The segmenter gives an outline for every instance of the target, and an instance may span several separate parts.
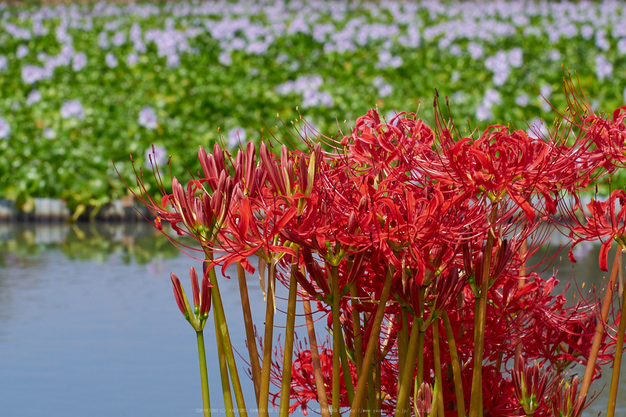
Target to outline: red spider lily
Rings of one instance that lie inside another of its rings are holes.
[[[531,223],[536,219],[535,209],[528,200],[531,195],[542,195],[547,214],[554,214],[556,210],[556,201],[552,196],[557,190],[556,185],[553,181],[555,174],[554,144],[538,139],[529,138],[524,131],[509,132],[505,126],[496,125],[488,127],[479,138],[463,138],[455,142],[448,128],[441,128],[440,136],[442,140],[440,159],[431,165],[429,171],[434,178],[443,183],[462,187],[468,195],[484,194],[494,201],[498,201],[506,195],[515,205],[522,209]]]
[[[226,250],[226,254],[215,260],[215,264],[222,264],[224,272],[229,265],[235,262],[240,262],[250,273],[255,271],[246,259],[256,253],[267,261],[276,253],[285,253],[295,256],[295,251],[290,247],[276,241],[281,231],[294,218],[297,209],[293,205],[293,200],[283,198],[270,201],[268,205],[263,205],[260,200],[244,197],[239,203],[232,205],[226,224],[227,229],[220,235],[222,242],[222,248]]]
[[[622,249],[626,249],[626,192],[623,190],[614,190],[608,200],[601,202],[593,200],[587,205],[590,215],[585,214],[586,224],[584,225],[579,223],[577,227],[572,227],[570,237],[574,240],[569,253],[569,257],[572,262],[576,262],[573,253],[573,248],[582,241],[604,240],[601,248],[599,260],[599,266],[602,271],[608,271],[608,253],[613,242],[613,240],[617,241]],[[615,208],[618,201],[620,209],[616,214]]]
[[[425,392],[436,380],[444,399],[444,416],[457,415],[455,400],[473,398],[468,410],[475,411],[475,387],[482,385],[482,408],[484,416],[550,415],[551,376],[539,374],[542,368],[560,374],[572,364],[588,362],[598,303],[594,295],[569,307],[563,294],[553,293],[557,280],[538,276],[541,265],[527,266],[528,259],[547,238],[537,216],[549,221],[564,194],[574,193],[624,162],[625,113],[619,110],[610,122],[575,109],[569,127],[555,127],[545,139],[532,139],[524,131],[511,131],[503,126],[491,126],[479,134],[460,138],[451,124],[443,126],[439,114],[435,132],[413,114],[403,113],[386,124],[374,109],[358,119],[353,130],[339,141],[326,138],[331,152],[323,152],[319,144],[305,152],[291,151],[284,145],[275,156],[266,143],[261,144],[258,157],[253,143],[239,150],[234,162],[217,145],[211,154],[198,150],[202,173],[184,186],[174,179],[172,194],[166,194],[159,205],[141,195],[157,217],[156,226],[167,220],[177,232],[193,235],[209,255],[224,250],[207,268],[239,262],[249,271],[254,271],[248,260],[253,254],[275,266],[279,282],[300,284],[300,298],[316,299],[327,329],[332,331],[335,352],[322,347],[320,355],[324,383],[337,408],[350,406],[349,384],[358,386],[358,402],[363,398],[364,379],[357,380],[357,368],[369,368],[371,359],[377,378],[366,384],[380,396],[381,415],[392,415],[401,400],[414,406],[416,415],[435,414]],[[282,379],[282,369],[291,368],[292,381],[285,377],[282,401],[296,400],[288,408],[305,410],[324,388],[315,384],[310,350],[299,344],[295,361],[282,364],[283,350],[271,352],[271,337],[267,336],[266,367],[275,383]],[[585,226],[574,222],[571,234],[577,241],[604,239],[600,265],[606,270],[606,254],[613,238],[626,248],[624,192],[620,190],[604,203],[592,202]],[[195,309],[191,309],[177,277],[171,276],[180,311],[192,320],[208,313],[207,289],[201,288],[191,275]],[[398,379],[400,365],[423,382],[421,392],[408,394]],[[407,359],[409,334],[425,347]],[[557,408],[566,414],[577,408],[568,389],[569,403],[561,401]],[[536,362],[527,368],[521,359],[508,369],[518,345],[525,360]],[[611,346],[604,337],[600,362],[609,359]],[[573,125],[580,131],[571,144],[566,141]],[[484,325],[484,330],[475,337],[474,327]],[[525,243],[532,236],[539,237],[527,248]],[[614,210],[617,199],[623,208]]]
[[[190,275],[192,286],[192,290],[194,302],[194,307],[192,310],[179,279],[174,273],[170,273],[176,302],[181,312],[196,331],[201,331],[207,319],[211,304],[211,299],[210,294],[212,285],[210,284],[208,275],[205,270],[200,287],[198,283],[198,277],[195,268],[191,266],[190,271]]]
[[[551,389],[550,385],[554,376],[551,372],[541,369],[537,363],[531,366],[527,366],[523,357],[519,356],[517,363],[512,375],[513,383],[516,395],[526,415],[534,415],[537,410],[542,406],[546,406],[545,399],[547,392]]]
[[[562,380],[559,384],[555,391],[551,401],[553,411],[555,417],[581,417],[583,411],[585,407],[585,398],[578,398],[578,392],[579,380],[577,376],[574,376],[570,381]]]
[[[613,112],[612,120],[606,120],[593,114],[584,120],[585,130],[591,141],[595,144],[597,156],[591,158],[608,171],[611,172],[619,167],[623,167],[626,163],[626,127],[624,123],[626,119],[626,106],[622,106]]]
[[[428,417],[437,415],[437,404],[435,400],[436,394],[436,388],[434,393],[432,392],[433,390],[429,384],[423,381],[414,399],[414,409],[417,416],[422,417]]]
[[[366,115],[358,118],[351,135],[343,138],[340,145],[349,147],[351,159],[358,164],[367,164],[379,170],[385,170],[392,162],[410,158],[413,153],[420,153],[432,154],[431,147],[434,137],[432,130],[422,120],[416,119],[414,114],[403,112],[399,114],[389,123],[382,122],[376,109],[370,109]],[[400,117],[406,115],[410,117]]]

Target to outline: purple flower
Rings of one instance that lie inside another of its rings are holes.
[[[467,45],[467,49],[472,59],[476,60],[480,59],[483,55],[483,48],[481,45],[474,43],[470,43]]]
[[[169,68],[175,68],[179,66],[180,64],[180,58],[178,54],[174,53],[167,55],[166,63]]]
[[[108,49],[109,47],[108,37],[107,32],[103,31],[104,32],[100,32],[98,36],[98,46],[103,49]]]
[[[32,90],[29,94],[26,101],[27,105],[30,106],[40,101],[41,101],[42,97],[39,91],[37,90]]]
[[[559,51],[557,50],[552,50],[549,52],[549,56],[550,60],[554,61],[558,61],[561,59],[561,55]]]
[[[232,57],[230,53],[228,52],[224,51],[222,52],[221,52],[218,58],[218,62],[221,64],[225,66],[229,66],[232,65]]]
[[[10,127],[4,118],[0,117],[0,139],[5,139],[9,137],[10,133]]]
[[[76,118],[81,120],[84,119],[84,113],[82,104],[77,100],[71,100],[64,103],[60,110],[61,117],[65,119],[70,118]]]
[[[0,72],[8,67],[8,60],[5,56],[1,55],[0,56]]]
[[[116,57],[113,53],[110,52],[106,54],[105,59],[106,65],[110,68],[116,68],[118,65],[118,61]]]
[[[46,127],[43,132],[44,137],[49,140],[54,139],[56,136],[56,134],[54,130],[50,128]]]
[[[592,26],[588,25],[584,25],[581,29],[581,34],[584,39],[587,40],[591,39],[594,33],[594,30]]]
[[[242,127],[238,126],[228,131],[228,144],[229,148],[233,149],[237,147],[240,143],[245,144],[246,142],[246,130]]]
[[[529,101],[529,97],[527,94],[523,93],[516,97],[515,102],[518,106],[522,107],[526,107],[528,105]]]
[[[522,65],[523,61],[523,53],[521,49],[522,48],[516,47],[509,51],[508,56],[508,61],[512,68],[518,68]]]
[[[123,45],[126,41],[126,35],[122,32],[120,31],[115,34],[111,40],[111,41],[114,45],[119,47],[119,46]]]
[[[158,126],[157,116],[154,110],[150,106],[145,106],[139,113],[138,121],[139,125],[140,125],[150,130],[154,129]]]
[[[152,145],[150,148],[146,149],[145,154],[145,164],[144,164],[147,168],[151,168],[155,165],[162,166],[167,162],[167,154],[165,148],[161,147],[157,145]]]
[[[389,84],[385,84],[380,87],[379,86],[378,92],[380,97],[385,97],[389,95],[393,92],[393,89],[391,85]]]
[[[86,66],[87,62],[87,58],[85,53],[80,52],[75,55],[74,56],[72,62],[72,69],[77,72],[81,70]]]
[[[28,55],[29,51],[29,48],[25,45],[19,45],[16,51],[16,57],[19,59],[21,59],[27,55]]]
[[[617,43],[617,47],[620,54],[625,55],[626,55],[626,38],[621,38]]]
[[[46,70],[40,67],[31,65],[25,65],[22,69],[21,73],[23,82],[27,84],[33,84],[38,81],[46,78]]]
[[[611,63],[604,57],[605,56],[600,54],[595,56],[595,60],[596,70],[596,74],[599,80],[603,80],[612,76],[613,71],[613,67]]]
[[[539,139],[540,138],[544,138],[548,136],[548,131],[546,127],[539,118],[535,118],[530,122],[528,133],[528,137],[533,138]]]
[[[132,66],[136,64],[138,62],[139,58],[137,54],[133,52],[128,55],[127,60],[126,62],[127,66]]]

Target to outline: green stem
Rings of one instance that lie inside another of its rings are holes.
[[[435,382],[437,394],[435,400],[437,403],[437,413],[439,417],[444,417],[444,404],[442,382],[441,362],[440,355],[439,332],[439,324],[437,319],[435,319],[432,326],[433,336],[433,350],[434,358],[435,378],[436,378]]]
[[[318,397],[318,402],[320,405],[320,410],[322,417],[330,417],[330,413],[326,394],[325,385],[322,372],[314,325],[312,318],[312,314],[309,300],[304,297],[303,302],[304,313],[306,320],[313,368],[315,381]]]
[[[352,309],[351,313],[352,317],[352,323],[354,340],[355,358],[355,362],[357,373],[357,381],[361,374],[362,358],[363,360],[362,351],[362,337],[360,323],[360,314],[356,308],[356,306],[358,303],[358,291],[356,285],[352,285],[350,288],[351,302]]]
[[[487,308],[489,282],[495,230],[492,226],[489,230],[484,254],[483,273],[480,292],[475,317],[474,343],[473,366],[473,374],[471,391],[469,417],[482,417],[482,370]],[[491,224],[495,224],[497,213],[497,205],[493,206],[491,214]]]
[[[618,327],[617,341],[615,353],[609,397],[607,412],[607,417],[614,417],[617,397],[621,365],[624,343],[624,339],[626,331],[626,294],[622,294],[622,301],[619,328]],[[618,247],[619,256],[621,256],[622,249]]]
[[[216,316],[216,333],[220,333],[221,338],[224,348],[226,360],[230,374],[240,417],[247,417],[247,410],[238,373],[231,340],[229,333],[222,300],[216,275],[215,268],[211,268],[208,273],[210,282],[213,287],[211,290],[211,295],[214,315]],[[207,251],[206,256],[207,260],[213,261],[213,254]]]
[[[376,409],[376,396],[374,379],[374,375],[370,372],[367,376],[367,385],[368,389],[367,402],[367,415],[370,417],[374,417]],[[365,378],[365,376],[362,377]]]
[[[300,257],[298,251],[296,251],[296,263],[292,265],[292,272],[290,277],[287,316],[287,321],[286,323],[283,368],[283,374],[281,384],[281,393],[280,400],[279,417],[288,417],[289,413],[290,397],[292,374],[293,349],[295,330],[295,315],[297,292],[297,284],[295,272],[297,271],[297,259]]]
[[[601,316],[597,323],[593,341],[582,382],[580,388],[578,398],[586,398],[592,379],[604,331],[604,326],[607,319],[609,310],[612,303],[613,290],[616,278],[619,271],[619,258],[622,252],[618,250],[615,257],[610,277],[607,286],[605,296],[601,310]]]
[[[238,280],[242,305],[242,309],[246,333],[247,344],[249,355],[256,400],[258,405],[260,389],[260,380],[261,372],[257,347],[250,305],[245,271],[241,263],[237,262]]]
[[[424,361],[423,359],[424,347],[425,332],[420,329],[418,334],[418,338],[417,363],[416,376],[417,386],[420,387],[423,381],[423,377]]]
[[[522,354],[523,347],[521,338],[518,336],[517,338],[514,357],[514,367],[517,367],[518,361]],[[523,288],[525,284],[526,280],[525,278],[526,274],[526,260],[520,266],[519,274],[520,278],[518,282],[518,290]],[[520,250],[520,257],[524,258],[528,250],[527,240],[525,238],[521,245]],[[526,221],[523,222],[523,229],[526,225]],[[496,369],[498,370],[501,368],[497,367]],[[523,314],[521,311],[519,314]]]
[[[210,417],[211,415],[210,397],[209,392],[208,378],[206,358],[204,342],[203,331],[197,331],[197,339],[199,360],[201,380],[202,389],[203,409],[203,413],[204,417]]]
[[[409,340],[408,329],[408,313],[406,308],[402,306],[401,311],[401,327],[398,334],[398,368],[400,371],[404,369],[407,353],[407,349]],[[398,391],[402,390],[401,389],[401,380],[398,381]]]
[[[340,354],[341,364],[343,371],[344,381],[347,393],[349,404],[351,406],[353,401],[354,395],[354,388],[348,360],[347,357],[346,347],[343,335],[340,335],[340,343],[341,341]]]
[[[263,355],[259,404],[259,417],[268,417],[270,412],[268,411],[271,370],[271,361],[273,338],[273,328],[275,308],[275,262],[269,262],[269,271],[267,295],[265,324],[265,328],[263,344]]]
[[[409,402],[411,390],[414,385],[415,368],[414,368],[420,347],[419,340],[423,323],[423,301],[424,289],[420,287],[418,301],[419,306],[418,315],[413,317],[413,323],[408,344],[405,366],[401,371],[400,380],[401,389],[398,391],[396,412],[394,417],[401,417],[410,415],[411,409]],[[423,336],[421,350],[423,351]]]
[[[234,417],[234,406],[230,386],[228,370],[227,364],[225,356],[223,340],[219,331],[217,331],[218,327],[219,327],[216,315],[214,313],[214,319],[216,331],[216,337],[218,356],[218,361],[220,372],[221,382],[225,408],[226,417]]]
[[[332,305],[333,337],[333,346],[332,399],[332,417],[340,417],[340,356],[341,344],[340,340],[341,336],[341,329],[339,313],[339,304],[340,298],[339,293],[338,270],[338,266],[332,266],[331,270],[332,274],[331,278],[332,284]]]
[[[375,400],[374,417],[381,417],[382,406],[381,385],[382,384],[381,365],[382,358],[380,354],[380,349],[377,347],[374,352],[373,362],[374,372],[374,390]]]
[[[365,394],[366,388],[366,380],[365,376],[370,373],[370,369],[372,362],[372,357],[374,350],[378,348],[378,340],[380,329],[384,315],[384,313],[392,282],[393,272],[389,266],[387,274],[372,327],[363,362],[361,376],[358,381],[355,396],[349,417],[355,417],[359,414]]]
[[[354,354],[356,371],[356,378],[358,382],[361,375],[361,370],[363,358],[362,346],[361,321],[360,314],[356,307],[359,302],[358,294],[358,290],[355,284],[350,285],[351,304],[352,308],[351,312],[354,350]],[[366,415],[364,410],[359,415],[362,417]]]
[[[442,316],[450,353],[451,363],[452,367],[455,390],[456,401],[457,403],[458,417],[465,417],[464,391],[463,390],[460,364],[452,327],[448,316],[446,312],[443,312]]]

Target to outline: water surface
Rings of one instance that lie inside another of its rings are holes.
[[[175,272],[188,289],[188,271],[191,264],[200,269],[200,263],[182,255],[148,225],[142,223],[122,225],[0,225],[0,393],[0,416],[147,416],[180,417],[202,415],[196,410],[202,407],[195,333],[179,312],[173,297],[168,273]],[[221,287],[234,346],[246,357],[245,336],[235,271],[229,271],[234,280],[221,280]],[[575,272],[578,284],[602,281],[602,276],[597,267],[598,246],[581,250],[576,270],[571,268],[564,252],[558,277],[565,283]],[[205,331],[213,409],[223,409],[212,323],[208,322]],[[254,320],[261,327],[265,309],[257,276],[248,276]],[[606,407],[611,371],[607,366],[600,381],[591,388],[599,391],[606,384],[598,399],[584,415],[595,416]],[[248,409],[255,406],[252,384],[245,374],[246,364],[239,360]],[[626,415],[626,398],[621,396],[617,415]],[[621,392],[626,392],[626,367],[622,366]],[[277,325],[284,325],[284,314],[279,313],[276,320]]]

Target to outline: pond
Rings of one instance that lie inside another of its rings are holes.
[[[202,415],[196,410],[202,407],[195,335],[178,310],[173,296],[169,273],[176,273],[187,288],[189,266],[200,268],[200,263],[181,254],[149,225],[139,223],[96,225],[40,224],[0,225],[0,393],[0,408],[3,416],[127,416],[134,415],[180,417]],[[245,358],[245,337],[237,281],[223,279],[221,288],[234,346]],[[588,288],[603,277],[597,266],[598,246],[579,254],[579,263],[572,269],[564,252],[558,277],[563,284],[575,273],[578,283],[587,282]],[[216,350],[212,326],[209,322],[205,329],[212,408],[221,408],[219,372],[214,361]],[[606,407],[611,369],[605,367],[602,380],[592,385],[592,391],[603,389],[598,400],[584,414],[593,417]],[[249,275],[248,281],[253,313],[257,325],[261,325],[265,309],[257,277]],[[252,384],[243,372],[247,367],[242,359],[240,365],[248,409],[255,407]],[[618,399],[618,415],[626,414],[626,395]],[[621,391],[626,393],[626,367],[622,366]],[[276,323],[284,326],[284,314],[279,312]]]

